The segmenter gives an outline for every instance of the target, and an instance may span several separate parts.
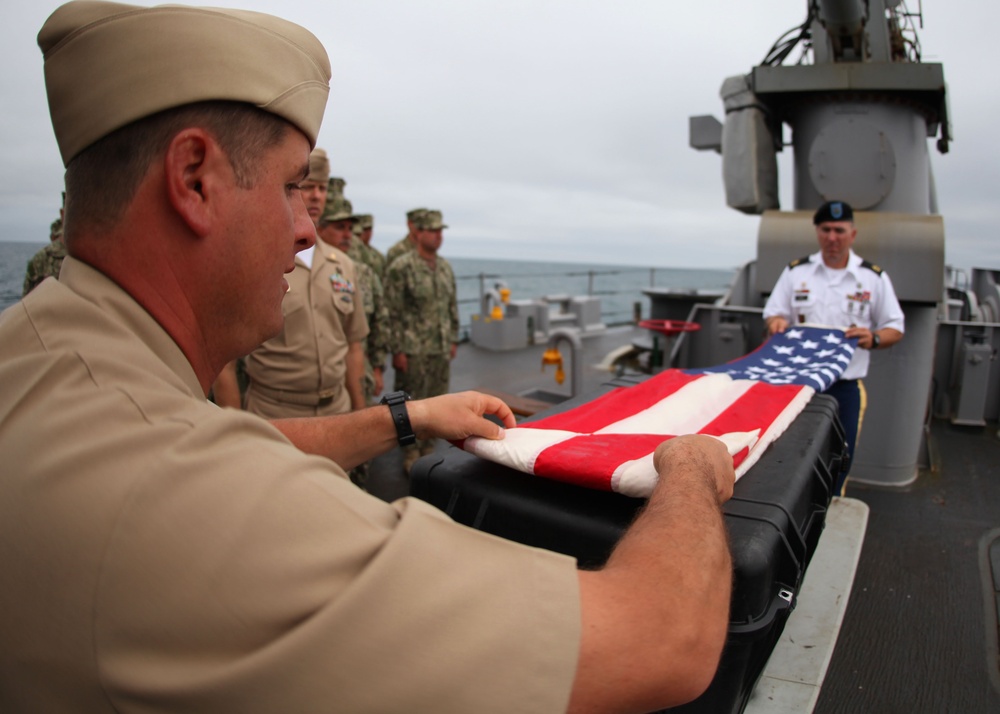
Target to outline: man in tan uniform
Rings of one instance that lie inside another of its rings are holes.
[[[364,396],[366,405],[374,404],[374,396],[382,392],[384,384],[383,369],[387,357],[388,317],[381,280],[372,268],[364,262],[356,261],[357,285],[360,292],[369,330],[365,343],[364,358]],[[347,253],[354,240],[352,206],[349,200],[341,195],[328,200],[317,229],[320,240]],[[353,468],[349,474],[352,481],[366,490],[370,471],[369,464],[365,463]]]
[[[318,239],[315,246],[303,250],[295,256],[295,269],[287,277],[289,288],[283,302],[284,324],[282,332],[261,345],[246,357],[245,364],[249,382],[243,404],[248,411],[266,418],[276,418],[340,414],[366,406],[364,394],[364,349],[368,326],[354,262],[341,250]],[[330,171],[326,152],[316,148],[310,155],[310,172],[300,189],[310,217],[317,226],[327,201],[327,187]],[[224,395],[234,394],[236,370],[233,363],[224,372],[215,386],[217,401],[221,406],[240,407],[239,403]]]
[[[720,442],[706,437],[678,437],[656,451],[660,485],[602,570],[578,572],[572,559],[460,527],[431,506],[408,498],[389,505],[350,485],[342,471],[386,450],[409,431],[442,438],[503,437],[487,414],[513,427],[511,411],[495,398],[470,392],[336,416],[272,421],[209,403],[206,396],[221,367],[281,330],[284,291],[295,253],[316,240],[300,191],[329,91],[330,64],[320,41],[296,25],[256,13],[172,5],[150,8],[81,0],[57,8],[39,33],[54,131],[67,172],[66,258],[59,281],[47,281],[0,317],[0,634],[0,712],[472,712],[649,711],[695,697],[714,674],[726,634],[731,572],[719,504],[732,493],[732,461]]]

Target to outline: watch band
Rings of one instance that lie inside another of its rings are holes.
[[[415,443],[416,437],[409,420],[407,408],[405,403],[412,398],[404,391],[395,391],[383,396],[379,403],[388,406],[396,430],[398,443],[402,446],[410,445]]]
[[[880,345],[881,340],[880,335],[876,332],[872,332],[872,349],[878,349]]]

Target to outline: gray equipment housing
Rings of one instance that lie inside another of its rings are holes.
[[[956,423],[977,423],[996,408],[990,395],[997,383],[995,341],[1000,330],[949,327],[943,219],[938,213],[928,141],[935,138],[938,151],[946,154],[952,137],[943,66],[922,62],[911,14],[899,0],[823,0],[806,3],[807,16],[797,40],[813,63],[781,64],[791,53],[792,43],[776,44],[763,63],[746,74],[724,80],[720,93],[727,113],[716,144],[709,116],[692,117],[690,144],[695,148],[721,150],[727,205],[743,212],[760,216],[757,260],[743,267],[726,296],[716,304],[696,304],[687,319],[701,323],[701,331],[683,335],[672,348],[672,365],[707,366],[745,354],[763,341],[762,306],[787,262],[818,250],[812,214],[824,201],[843,200],[853,205],[858,233],[854,251],[888,271],[906,316],[904,341],[873,353],[866,384],[868,403],[851,474],[851,480],[898,487],[912,482],[926,458],[924,425],[932,409],[958,409]],[[793,211],[778,210],[776,152],[782,150],[785,127],[790,129],[793,154]],[[977,319],[998,320],[989,307],[976,311]],[[948,348],[937,349],[940,331],[947,328]],[[975,292],[961,301],[974,312]]]

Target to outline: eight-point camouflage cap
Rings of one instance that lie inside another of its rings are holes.
[[[441,211],[435,210],[427,210],[416,222],[417,227],[426,230],[436,230],[448,228],[448,226],[443,223],[443,219]]]
[[[370,214],[356,214],[352,216],[352,217],[356,224],[360,225],[363,229],[369,229],[373,227],[373,216]]]
[[[332,201],[328,200],[323,213],[320,219],[320,223],[327,223],[352,218],[352,204],[347,198],[339,197]]]
[[[44,68],[51,119],[64,164],[99,139],[135,121],[161,111],[203,101],[220,100],[245,102],[290,121],[315,145],[328,96],[331,70],[327,53],[317,38],[299,25],[265,14],[247,11],[169,5],[146,7],[94,0],[76,0],[59,7],[44,24],[37,38],[44,57]]]
[[[337,177],[329,178],[327,189],[327,201],[333,201],[344,196],[344,189],[346,185],[346,181],[342,178]]]
[[[422,214],[428,210],[425,208],[414,208],[406,213],[407,220],[415,223]]]

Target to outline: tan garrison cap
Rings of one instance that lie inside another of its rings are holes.
[[[419,228],[427,230],[436,230],[448,228],[448,226],[443,223],[443,219],[441,211],[435,210],[428,210],[417,220],[416,224]]]
[[[330,166],[327,154],[324,149],[316,148],[311,152],[309,160],[309,173],[305,181],[325,184],[329,181]]]
[[[320,219],[320,223],[327,223],[352,218],[352,203],[344,197],[340,197],[335,200],[327,202],[325,209]]]
[[[94,0],[76,0],[59,7],[44,24],[37,38],[42,51],[50,114],[64,164],[99,139],[128,124],[161,111],[201,101],[222,100],[245,102],[284,118],[302,131],[314,147],[327,100],[331,70],[327,53],[317,38],[300,26],[269,15],[247,11],[167,5],[148,8]]]

